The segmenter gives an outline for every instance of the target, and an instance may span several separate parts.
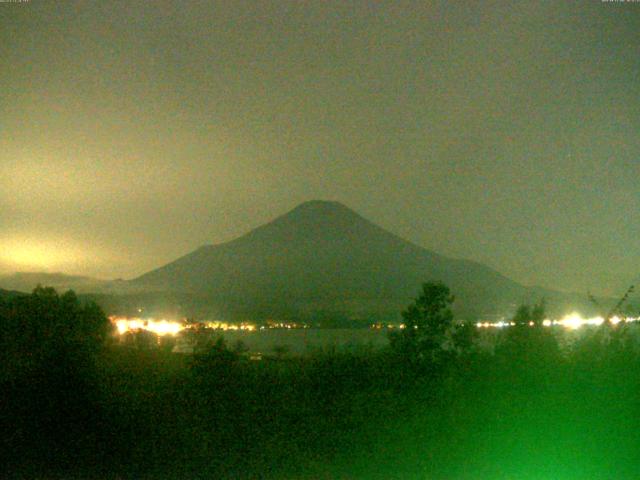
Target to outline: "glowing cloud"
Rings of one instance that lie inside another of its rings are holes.
[[[8,267],[17,270],[48,270],[72,267],[85,262],[87,258],[81,249],[63,240],[56,241],[34,240],[27,238],[0,238],[0,262],[4,264]]]

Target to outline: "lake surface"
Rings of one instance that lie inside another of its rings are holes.
[[[359,351],[365,349],[379,349],[388,345],[387,331],[371,329],[267,329],[250,332],[246,331],[216,331],[212,333],[214,337],[222,335],[230,349],[240,340],[248,347],[250,352],[269,354],[273,354],[275,349],[283,347],[291,354],[298,355],[310,354],[318,351],[343,350]]]

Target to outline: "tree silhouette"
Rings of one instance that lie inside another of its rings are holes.
[[[30,370],[45,366],[49,368],[53,359],[66,358],[77,366],[88,365],[105,344],[110,335],[112,326],[100,308],[93,303],[82,305],[72,290],[60,295],[52,288],[39,286],[29,295],[21,295],[10,299],[0,311],[2,328],[0,330],[0,345],[3,355],[9,362],[3,362],[5,367],[10,368],[16,373],[16,368]]]
[[[552,331],[543,327],[543,322],[546,316],[545,300],[542,300],[532,307],[526,304],[519,306],[512,320],[515,325],[508,328],[504,334],[502,342],[498,348],[498,352],[513,362],[530,366],[543,364],[556,361],[559,355],[559,348],[557,340]]]
[[[546,314],[546,307],[545,300],[543,299],[532,307],[527,304],[523,304],[519,306],[512,320],[517,325],[529,325],[532,321],[536,326],[540,326],[545,318]]]
[[[11,456],[33,466],[39,465],[48,472],[64,452],[74,452],[74,460],[83,457],[89,462],[92,452],[86,439],[98,435],[102,424],[96,382],[98,376],[97,361],[111,331],[111,323],[96,304],[82,304],[72,291],[60,295],[52,288],[44,288],[39,286],[29,295],[21,295],[8,299],[0,308],[0,407],[0,423],[7,432],[15,432],[11,439]],[[0,436],[4,442],[7,437]]]
[[[531,321],[531,310],[530,306],[526,304],[521,304],[518,308],[512,320],[517,326],[521,326],[526,325]]]
[[[423,283],[421,295],[401,313],[404,321],[404,328],[391,334],[390,339],[392,348],[397,352],[413,360],[419,360],[436,361],[441,359],[448,338],[453,329],[453,314],[450,307],[454,300],[448,287],[440,282]]]

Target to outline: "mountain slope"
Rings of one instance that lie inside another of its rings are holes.
[[[78,292],[87,292],[96,291],[102,288],[108,282],[88,277],[71,275],[60,273],[36,272],[18,272],[13,274],[0,277],[0,288],[26,292],[30,292],[38,285],[53,287],[60,291],[72,289]]]
[[[103,280],[90,277],[73,275],[62,273],[36,272],[18,272],[8,275],[0,276],[0,288],[29,293],[38,285],[55,288],[59,292],[64,292],[68,290],[72,290],[79,294],[93,293],[91,294],[110,294],[117,295],[139,293],[131,283],[121,279],[111,280]]]
[[[133,285],[176,292],[195,292],[207,296],[213,302],[228,305],[284,306],[301,311],[327,310],[367,316],[375,313],[396,312],[418,293],[421,283],[428,280],[440,280],[449,285],[458,298],[457,307],[458,312],[488,313],[500,311],[514,302],[525,300],[526,289],[486,266],[471,261],[447,258],[408,242],[370,222],[340,203],[335,202],[311,201],[300,205],[288,213],[230,242],[202,247],[191,253],[132,281]]]

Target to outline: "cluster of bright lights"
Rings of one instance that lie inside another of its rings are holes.
[[[111,321],[117,329],[118,334],[122,335],[131,332],[141,331],[142,330],[151,332],[159,336],[171,335],[175,335],[186,329],[193,328],[197,329],[201,327],[218,330],[229,331],[256,331],[256,325],[248,323],[233,324],[224,322],[219,322],[189,323],[177,321],[171,321],[163,319],[159,320],[148,318],[110,317]]]
[[[122,335],[129,332],[133,332],[143,330],[151,332],[159,336],[171,335],[175,335],[187,327],[181,322],[163,320],[132,318],[114,317],[110,317],[110,319],[115,326],[119,334]]]
[[[193,329],[197,330],[201,328],[226,331],[238,331],[253,332],[259,328],[256,324],[244,322],[240,323],[230,323],[218,321],[213,321],[189,323],[185,321],[178,321],[158,320],[151,318],[139,318],[119,317],[113,316],[109,318],[117,330],[118,334],[122,335],[126,333],[144,330],[152,332],[160,336],[169,335],[175,335],[186,329]],[[268,322],[266,326],[260,326],[259,330],[272,329],[291,329],[308,328],[307,324],[296,323],[272,322]]]
[[[515,326],[515,322],[510,322],[501,321],[497,322],[479,322],[475,324],[479,328],[502,328],[510,326]]]
[[[561,325],[570,329],[577,329],[583,326],[597,326],[601,325],[605,322],[604,318],[600,316],[589,318],[582,318],[578,313],[572,313],[555,322],[551,322],[551,325]],[[614,316],[608,319],[612,325],[616,325],[622,322],[627,323],[640,321],[640,317],[624,317]]]
[[[577,329],[584,326],[601,326],[605,321],[604,317],[599,316],[587,318],[582,317],[579,313],[574,312],[567,315],[558,320],[545,319],[541,324],[546,327],[561,326],[573,330]],[[516,325],[515,322],[500,321],[498,322],[479,322],[475,324],[479,328],[502,328]],[[609,319],[609,321],[612,325],[616,325],[622,322],[635,322],[640,321],[640,317],[628,317],[622,318],[618,316],[614,316]],[[529,326],[534,326],[534,322],[529,322]]]
[[[204,322],[205,327],[211,329],[227,331],[227,330],[234,331],[240,330],[245,331],[255,331],[257,327],[253,324],[247,323],[234,324],[223,322],[214,321],[216,322]]]
[[[401,329],[405,329],[406,327],[407,326],[403,323],[399,324],[389,324],[378,323],[370,325],[370,328],[375,330],[390,329],[394,329],[398,328]],[[413,327],[416,329],[419,327],[415,326]]]
[[[269,320],[266,322],[266,326],[261,327],[261,329],[301,329],[309,328],[307,324],[302,323],[288,322],[280,322]]]

